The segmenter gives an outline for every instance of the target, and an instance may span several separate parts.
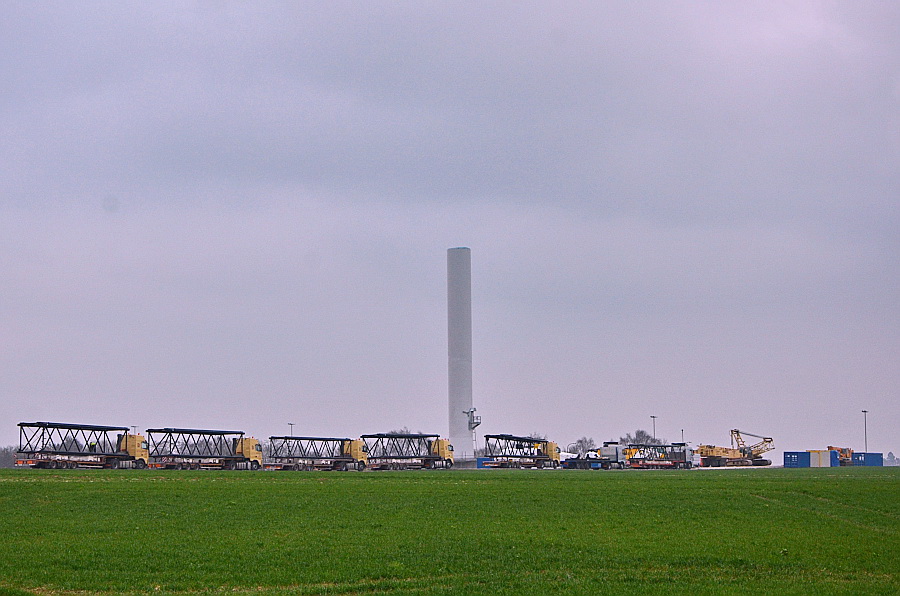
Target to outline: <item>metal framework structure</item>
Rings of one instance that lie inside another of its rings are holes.
[[[732,444],[748,457],[753,459],[760,458],[765,453],[774,449],[774,443],[773,438],[758,435],[732,428],[731,433]],[[752,445],[747,446],[742,435],[746,435],[760,439],[762,440]]]
[[[345,458],[343,446],[352,439],[346,438],[306,437],[286,436],[269,436],[270,446],[270,458],[277,463],[291,463],[296,459],[338,459]]]
[[[23,422],[18,424],[20,430],[18,452],[34,457],[40,455],[120,455],[119,447],[119,436],[128,434],[129,427],[75,424],[47,422],[37,422],[29,423]]]
[[[437,456],[431,453],[432,441],[440,437],[436,434],[417,434],[379,433],[381,434],[362,435],[361,438],[365,443],[369,459],[387,458],[394,459],[437,459]]]
[[[150,457],[157,458],[219,458],[226,459],[241,458],[236,452],[237,439],[243,438],[244,431],[207,430],[170,428],[147,429],[150,448]]]
[[[690,451],[685,444],[677,443],[673,444],[629,444],[627,448],[631,467],[662,468],[690,468],[692,464],[691,460]]]
[[[526,437],[522,437],[506,434],[498,435],[485,435],[485,448],[487,456],[493,458],[542,459],[548,459],[546,452],[546,445],[549,440]]]

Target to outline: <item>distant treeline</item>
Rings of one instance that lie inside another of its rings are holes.
[[[0,447],[0,468],[13,468],[15,464],[17,447],[10,445],[11,446]]]

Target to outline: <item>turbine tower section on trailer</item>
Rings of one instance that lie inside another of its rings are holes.
[[[448,248],[447,262],[448,280],[448,317],[449,439],[454,448],[457,459],[473,459],[475,451],[475,439],[474,430],[480,422],[480,417],[474,415],[472,388],[472,320],[471,297],[471,256],[470,249],[465,247]]]

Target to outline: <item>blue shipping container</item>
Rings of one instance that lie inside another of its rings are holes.
[[[784,452],[784,468],[806,468],[810,467],[810,456],[809,452]]]
[[[854,453],[852,457],[853,465],[856,466],[883,466],[883,453]]]

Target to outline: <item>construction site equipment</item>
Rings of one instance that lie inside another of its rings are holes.
[[[269,441],[269,455],[263,466],[271,470],[338,470],[345,471],[352,468],[362,470],[367,466],[366,446],[362,440],[345,438],[304,437],[290,436],[270,436]]]
[[[766,437],[739,430],[734,428],[731,432],[732,447],[722,447],[711,445],[699,445],[695,451],[701,458],[701,466],[708,467],[737,466],[766,466],[771,465],[772,461],[762,457],[763,454],[774,449],[774,440],[770,437]],[[761,439],[757,442],[747,446],[744,435]]]
[[[616,442],[611,441],[603,443],[602,447],[588,451],[581,457],[569,458],[562,462],[562,467],[568,469],[617,469],[627,467],[628,463],[625,454],[626,447]]]
[[[850,466],[854,465],[853,460],[854,451],[850,448],[844,448],[840,447],[828,446],[827,449],[832,451],[836,451],[838,454],[839,466]]]
[[[809,456],[810,467],[838,467],[840,464],[838,453],[837,451],[825,449],[827,450],[808,450],[807,452]]]
[[[149,456],[147,442],[142,435],[129,433],[129,427],[44,422],[18,423],[20,429],[17,466],[54,469],[83,467],[100,468],[144,468],[148,466]]]
[[[522,437],[506,434],[485,435],[485,450],[487,458],[483,463],[483,467],[514,468],[528,467],[539,468],[549,467],[556,468],[560,466],[560,450],[557,443],[544,439],[529,437]]]
[[[369,468],[376,470],[451,468],[454,462],[453,447],[447,439],[441,439],[438,434],[404,433],[381,433],[360,436],[365,446]]]
[[[244,438],[244,431],[207,430],[170,428],[147,429],[150,442],[150,467],[164,469],[259,469],[262,465],[262,450],[258,440],[251,437]]]
[[[673,443],[671,444],[629,444],[625,449],[625,454],[629,467],[637,469],[690,469],[693,464],[692,459],[693,451],[684,443]]]

